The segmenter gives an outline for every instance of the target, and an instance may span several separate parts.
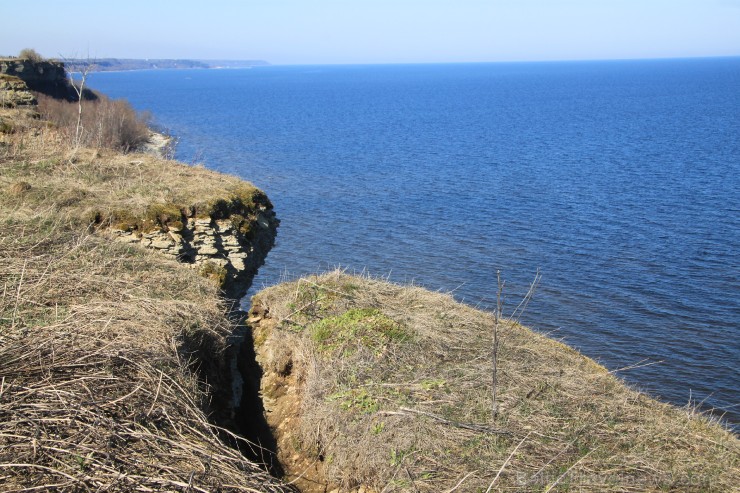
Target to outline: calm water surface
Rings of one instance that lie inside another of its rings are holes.
[[[619,372],[629,383],[680,406],[692,399],[720,409],[733,424],[740,419],[740,314],[740,59],[701,60],[455,65],[266,67],[248,70],[152,71],[93,74],[89,84],[112,96],[128,98],[137,108],[152,110],[157,122],[179,138],[177,158],[250,179],[269,194],[282,221],[277,244],[255,282],[256,289],[295,276],[340,266],[455,293],[457,299],[490,308],[498,269],[506,281],[506,306],[513,310],[538,268],[543,276],[541,286],[523,319],[530,326],[562,339],[613,370],[638,363],[660,363]]]

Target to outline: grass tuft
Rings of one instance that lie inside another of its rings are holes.
[[[363,309],[351,309],[338,316],[324,318],[310,326],[311,338],[317,345],[319,351],[330,354],[347,354],[355,350],[357,346],[364,346],[379,355],[389,344],[408,341],[412,336],[398,323],[375,308],[365,308]]]
[[[222,266],[210,261],[205,261],[199,269],[200,275],[207,279],[211,279],[219,288],[223,288],[225,286],[227,279],[227,270]]]
[[[182,230],[184,226],[184,214],[180,206],[173,203],[158,203],[147,206],[141,228],[144,231],[155,229],[178,231]]]

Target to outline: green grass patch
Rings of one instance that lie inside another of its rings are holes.
[[[145,214],[144,229],[148,230],[160,228],[164,228],[171,229],[175,231],[179,231],[183,229],[183,214],[181,209],[178,205],[171,203],[157,203],[148,206]]]
[[[393,343],[402,343],[411,339],[411,335],[407,328],[376,309],[362,308],[364,309],[351,309],[340,315],[323,319],[310,326],[310,335],[320,352],[350,354],[360,346],[368,348],[377,354],[382,353],[385,347]]]
[[[345,410],[351,410],[367,414],[371,414],[378,411],[379,405],[376,399],[368,393],[366,389],[363,388],[359,389],[351,389],[337,392],[329,395],[328,400],[338,402],[340,407]]]
[[[195,205],[195,217],[200,218],[225,219],[230,217],[234,214],[239,214],[245,216],[253,212],[259,207],[264,207],[271,210],[272,205],[264,192],[247,183],[240,183],[235,186],[229,191],[225,197],[218,197],[204,203]]]

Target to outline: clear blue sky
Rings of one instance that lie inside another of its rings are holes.
[[[260,59],[279,64],[466,62],[717,56],[740,56],[740,0],[241,0],[148,0],[106,1],[94,0],[37,0],[30,2],[0,0],[0,18],[4,19],[0,35],[0,54],[16,54],[21,48],[32,47],[47,57],[89,56],[93,57],[150,58]]]

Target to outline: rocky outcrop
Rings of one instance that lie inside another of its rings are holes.
[[[109,229],[118,241],[139,244],[198,269],[202,275],[212,278],[221,286],[227,298],[237,300],[243,297],[251,285],[252,280],[274,243],[279,222],[266,195],[258,191],[254,205],[246,206],[242,200],[222,201],[218,209],[207,215],[200,214],[196,207],[176,210],[163,220],[166,213],[158,212],[154,214],[158,227],[147,227],[146,221],[135,226],[130,224],[119,224]]]
[[[37,104],[35,96],[29,91],[26,83],[17,77],[5,75],[0,75],[0,107],[13,108],[21,106],[33,106]]]
[[[72,100],[77,97],[67,78],[63,62],[53,61],[34,61],[26,59],[16,58],[4,58],[0,60],[0,74],[18,78],[24,82],[30,90],[47,94],[53,97]]]
[[[41,84],[55,84],[61,81],[66,81],[66,75],[63,62],[53,61],[32,61],[28,59],[14,58],[2,58],[0,61],[0,73],[17,77],[23,80],[31,87]]]
[[[175,139],[171,136],[150,129],[148,140],[139,147],[136,151],[166,159],[173,159],[174,153]]]
[[[45,94],[57,99],[64,99],[70,101],[77,101],[78,96],[67,77],[64,63],[50,60],[40,61],[18,58],[0,58],[0,77],[6,76],[18,78],[24,82],[29,90]],[[98,98],[93,91],[86,89],[83,92],[83,98],[89,100]]]
[[[214,279],[221,287],[226,298],[236,301],[244,297],[256,274],[274,243],[279,222],[266,195],[260,191],[246,187],[241,190],[235,190],[229,198],[208,204],[179,209],[175,206],[162,204],[148,207],[146,218],[124,224],[120,223],[108,229],[118,241],[140,245],[189,265],[205,276]],[[245,436],[250,443],[260,444],[260,447],[245,447],[241,444],[234,444],[248,459],[260,464],[277,477],[283,476],[276,454],[276,446],[265,418],[259,395],[259,367],[256,365],[251,334],[242,322],[245,314],[237,309],[231,309],[227,315],[234,321],[236,329],[227,339],[227,348],[218,359],[205,354],[198,355],[200,376],[211,388],[210,419],[219,426]]]

